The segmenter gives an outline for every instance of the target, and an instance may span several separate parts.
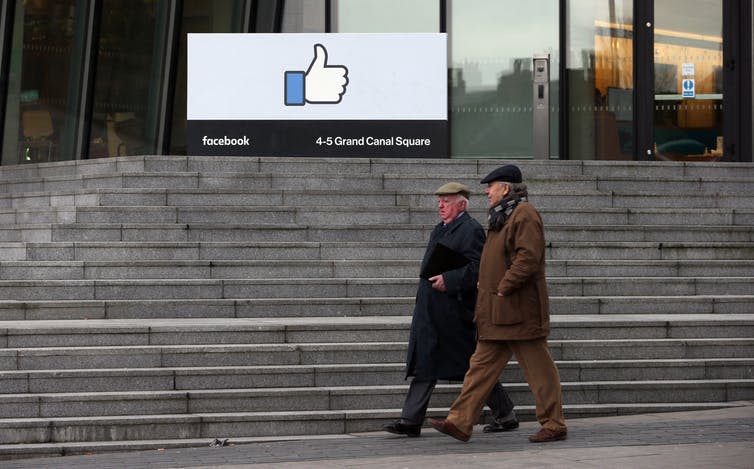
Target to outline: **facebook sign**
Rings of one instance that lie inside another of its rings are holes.
[[[439,33],[393,34],[188,34],[187,129],[188,154],[200,155],[311,156],[448,157],[447,84],[447,36]]]

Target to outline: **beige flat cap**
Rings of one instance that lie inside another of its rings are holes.
[[[435,191],[435,195],[448,195],[459,194],[467,198],[469,197],[471,192],[469,188],[463,184],[456,182],[450,182],[445,184],[440,187]]]

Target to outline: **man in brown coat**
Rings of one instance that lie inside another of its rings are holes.
[[[537,419],[542,426],[539,432],[529,437],[531,442],[544,442],[566,439],[567,433],[562,407],[559,374],[549,351],[546,338],[549,333],[549,308],[547,287],[545,277],[545,245],[542,219],[537,210],[529,203],[519,168],[513,165],[506,165],[493,171],[482,180],[489,202],[489,232],[482,252],[479,275],[478,294],[474,318],[478,333],[478,341],[460,394],[452,405],[446,419],[429,419],[429,423],[437,430],[462,441],[468,441],[474,425],[478,420],[486,398],[511,357],[515,356],[534,396]]]

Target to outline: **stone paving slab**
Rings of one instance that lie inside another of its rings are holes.
[[[754,457],[754,400],[735,406],[713,410],[586,418],[568,420],[569,436],[567,440],[539,445],[528,443],[526,436],[537,431],[538,424],[525,421],[517,431],[498,434],[483,434],[478,427],[470,442],[462,443],[426,428],[421,438],[404,438],[377,432],[333,436],[322,435],[278,441],[274,438],[250,440],[229,440],[227,446],[211,447],[212,438],[196,441],[197,447],[172,449],[168,440],[161,449],[145,451],[95,453],[79,456],[57,457],[75,449],[75,445],[37,445],[51,457],[2,461],[4,469],[41,468],[74,468],[81,469],[210,467],[226,469],[248,467],[333,468],[359,467],[366,468],[423,467],[619,467],[623,468],[666,467],[705,468],[711,467],[750,468]],[[0,457],[14,457],[13,449],[0,445]],[[101,451],[120,451],[126,449],[115,444]]]

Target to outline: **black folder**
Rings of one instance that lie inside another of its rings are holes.
[[[426,279],[442,273],[460,268],[468,264],[470,261],[467,257],[441,243],[437,243],[433,249],[425,267],[420,274],[421,277]]]

